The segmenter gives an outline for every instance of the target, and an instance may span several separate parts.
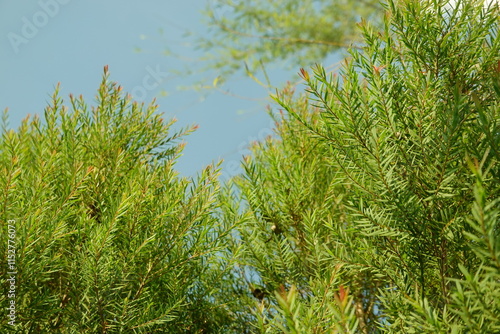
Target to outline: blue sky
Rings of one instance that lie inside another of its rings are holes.
[[[95,92],[101,80],[104,65],[109,65],[112,80],[116,81],[139,100],[147,102],[157,96],[160,109],[168,118],[177,117],[179,126],[197,124],[201,127],[194,133],[185,138],[187,145],[183,155],[176,166],[182,175],[191,176],[209,163],[223,158],[225,175],[230,176],[236,174],[242,154],[248,153],[247,147],[252,141],[262,139],[271,133],[272,124],[264,109],[269,102],[266,90],[249,78],[243,76],[231,78],[223,87],[224,91],[181,89],[203,79],[210,83],[217,75],[216,71],[187,75],[172,75],[172,71],[182,69],[200,69],[198,58],[204,54],[194,48],[194,39],[207,31],[201,12],[205,5],[205,1],[172,1],[150,0],[141,1],[117,0],[100,1],[94,0],[51,0],[29,1],[0,0],[0,109],[9,108],[11,127],[17,127],[22,119],[29,114],[42,114],[57,83],[61,83],[61,94],[65,99],[70,92],[76,95],[83,94],[87,101],[94,101]],[[279,86],[298,72],[276,69],[271,72],[272,83]],[[163,53],[168,49],[177,56],[168,56]],[[240,95],[249,99],[235,98],[230,95]],[[187,38],[185,32],[191,32]]]

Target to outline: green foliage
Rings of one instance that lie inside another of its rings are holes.
[[[362,51],[354,50],[338,75],[328,75],[321,66],[314,67],[312,76],[303,69],[301,74],[307,85],[307,97],[294,98],[290,89],[278,93],[276,99],[288,113],[277,120],[277,136],[257,145],[252,156],[244,160],[245,174],[235,181],[247,206],[249,221],[240,227],[242,261],[269,293],[255,312],[263,314],[257,324],[261,332],[319,333],[348,332],[372,333],[379,332],[457,332],[492,333],[498,331],[498,240],[499,154],[500,41],[498,35],[498,7],[483,8],[481,1],[464,2],[452,8],[443,1],[389,1],[383,29],[379,32],[364,22],[360,25],[366,45]],[[350,309],[342,308],[332,295],[345,287],[350,287]],[[292,294],[290,303],[272,292],[285,290]]]
[[[290,61],[293,66],[311,65],[313,60],[319,61],[338,49],[347,47],[360,39],[359,33],[354,26],[360,17],[375,19],[381,11],[378,2],[370,0],[356,1],[312,1],[283,0],[277,1],[255,1],[213,0],[205,12],[212,35],[200,41],[200,46],[211,54],[210,63],[212,67],[220,69],[224,75],[246,67],[247,73],[251,74],[268,64],[279,61]]]
[[[274,97],[284,110],[273,114],[276,135],[255,144],[243,163],[244,173],[220,187],[217,166],[207,166],[195,180],[179,177],[173,167],[184,145],[178,141],[194,128],[172,132],[172,122],[164,122],[154,102],[148,106],[134,102],[104,76],[95,107],[88,107],[83,98],[70,97],[71,113],[56,92],[43,124],[38,118],[26,119],[17,131],[8,130],[4,124],[0,141],[0,176],[2,228],[1,251],[6,253],[14,221],[16,246],[16,309],[18,332],[116,333],[500,333],[500,240],[499,236],[500,172],[500,47],[498,6],[485,7],[482,1],[464,1],[453,7],[445,0],[392,0],[384,5],[386,13],[382,29],[364,22],[359,25],[364,40],[362,49],[352,49],[340,72],[330,76],[321,65],[301,72],[307,92],[298,96],[290,85]],[[297,1],[270,3],[227,3],[220,8],[241,13],[236,21],[214,21],[230,33],[243,27],[258,35],[268,32],[266,25],[279,21],[275,28],[290,39],[261,37],[267,43],[257,53],[270,51],[268,60],[303,52],[303,57],[324,56],[327,48],[299,48],[299,39],[338,38],[314,34],[314,20],[331,24],[327,2],[307,2],[299,9]],[[6,269],[8,260],[1,260],[2,308],[9,303]],[[5,317],[1,324],[3,331],[12,330]],[[293,35],[304,25],[304,34]]]
[[[3,129],[1,140],[1,170],[0,174],[2,231],[6,231],[7,220],[14,219],[16,228],[16,267],[17,271],[16,314],[17,331],[25,333],[154,333],[216,332],[236,326],[220,299],[224,290],[219,287],[228,278],[227,259],[223,264],[226,235],[231,231],[212,214],[216,211],[219,186],[216,180],[219,171],[214,167],[207,167],[196,180],[181,179],[174,170],[173,165],[183,146],[177,140],[193,129],[172,132],[171,126],[175,121],[164,122],[154,103],[146,106],[133,102],[121,93],[121,88],[108,81],[106,74],[98,91],[96,107],[88,107],[83,98],[70,98],[72,112],[65,107],[56,89],[51,106],[46,109],[44,124],[37,117],[25,120],[17,131]],[[7,286],[4,273],[7,263],[2,258],[2,286]],[[2,232],[1,251],[6,254],[6,234]],[[3,316],[2,333],[12,330]],[[8,301],[5,292],[0,299],[3,308]]]

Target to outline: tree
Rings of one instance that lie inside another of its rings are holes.
[[[356,25],[360,17],[376,19],[381,9],[377,1],[368,0],[358,1],[299,1],[295,0],[267,1],[246,1],[218,0],[212,1],[205,12],[211,34],[206,38],[201,39],[200,46],[209,51],[212,56],[211,66],[222,70],[222,73],[230,73],[246,67],[247,73],[253,73],[270,63],[289,61],[292,66],[306,66],[320,61],[333,52],[342,48],[344,49],[361,40]]]
[[[171,127],[175,120],[164,122],[154,102],[147,106],[133,102],[121,92],[121,87],[109,81],[106,71],[97,95],[97,106],[89,108],[82,97],[70,97],[70,112],[56,91],[42,123],[37,117],[25,120],[17,131],[7,129],[4,123],[0,146],[1,174],[0,172],[2,231],[10,231],[1,235],[1,252],[7,254],[8,237],[16,255],[9,263],[10,272],[16,272],[13,297],[4,292],[0,298],[2,308],[15,301],[15,326],[2,317],[2,332],[46,333],[50,332],[107,333],[115,332],[138,333],[162,333],[211,332],[237,327],[224,303],[218,299],[224,295],[224,283],[229,276],[227,259],[223,256],[229,228],[212,215],[218,205],[218,167],[208,166],[195,181],[179,177],[173,167],[184,145],[178,140],[194,128],[173,132]],[[7,259],[2,256],[2,286],[7,288]]]
[[[107,68],[97,96],[97,106],[89,108],[83,98],[70,97],[70,112],[56,91],[43,123],[38,118],[26,119],[17,131],[7,129],[5,120],[0,141],[0,173],[2,229],[1,250],[8,256],[1,262],[2,306],[13,308],[0,326],[15,332],[159,333],[498,333],[500,329],[500,240],[499,236],[500,170],[500,38],[498,34],[499,6],[483,7],[483,1],[460,2],[448,10],[444,0],[391,0],[385,5],[386,15],[381,30],[365,22],[360,25],[364,39],[362,50],[354,48],[338,74],[329,76],[321,65],[299,71],[307,86],[305,94],[295,95],[292,85],[273,96],[283,109],[274,115],[277,135],[254,145],[252,155],[243,159],[244,173],[222,187],[217,180],[218,166],[207,166],[196,179],[179,178],[173,166],[184,145],[178,140],[195,128],[172,132],[173,121],[164,122],[154,102],[148,106],[133,102],[108,80]]]
[[[183,76],[208,71],[211,78],[208,82],[205,76],[191,86],[197,90],[216,89],[225,94],[233,94],[222,88],[226,80],[240,71],[271,92],[273,87],[269,70],[275,65],[282,69],[296,68],[298,66],[309,66],[321,61],[338,51],[343,51],[361,41],[361,37],[355,24],[363,17],[380,23],[382,8],[376,0],[350,1],[338,0],[334,1],[320,0],[309,0],[305,1],[289,0],[269,1],[209,0],[203,13],[206,20],[207,30],[197,37],[195,31],[185,30],[185,39],[195,35],[191,43],[198,49],[205,53],[180,70],[173,70],[174,74]],[[181,57],[167,48],[166,56]]]
[[[312,333],[360,332],[365,333],[386,332],[457,332],[490,333],[499,332],[500,299],[498,293],[500,279],[498,222],[500,137],[499,121],[500,69],[497,5],[484,8],[481,1],[459,2],[457,6],[446,8],[447,1],[388,1],[383,30],[378,31],[365,22],[361,25],[365,46],[362,50],[350,49],[352,59],[346,61],[338,77],[329,75],[319,64],[312,73],[303,69],[300,74],[307,84],[307,97],[294,98],[289,89],[278,93],[275,100],[287,111],[277,125],[277,137],[255,146],[253,156],[244,160],[245,174],[235,181],[245,203],[248,222],[240,227],[241,262],[248,268],[241,277],[254,279],[248,284],[260,284],[267,293],[265,298],[254,306],[255,325],[261,332]]]

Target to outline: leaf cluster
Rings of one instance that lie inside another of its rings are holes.
[[[221,253],[225,248],[224,237],[231,230],[215,217],[219,187],[217,180],[218,168],[210,165],[194,180],[179,177],[172,166],[184,146],[178,140],[194,129],[190,128],[175,132],[170,128],[175,121],[164,122],[154,102],[147,106],[133,102],[121,92],[121,87],[109,82],[106,71],[97,95],[97,105],[89,108],[83,98],[70,97],[70,112],[56,91],[50,107],[45,110],[45,123],[36,118],[24,120],[18,131],[4,129],[1,137],[0,174],[2,229],[6,231],[8,219],[14,221],[16,230],[16,329],[21,332],[136,333],[166,332],[211,331],[232,327],[231,315],[218,299],[225,291],[219,287],[228,277],[227,263],[222,263]],[[6,258],[2,258],[2,286],[6,286]],[[1,249],[5,255],[7,245],[6,234],[2,232]],[[5,292],[0,298],[2,306],[9,302]],[[12,329],[4,316],[3,331]]]

